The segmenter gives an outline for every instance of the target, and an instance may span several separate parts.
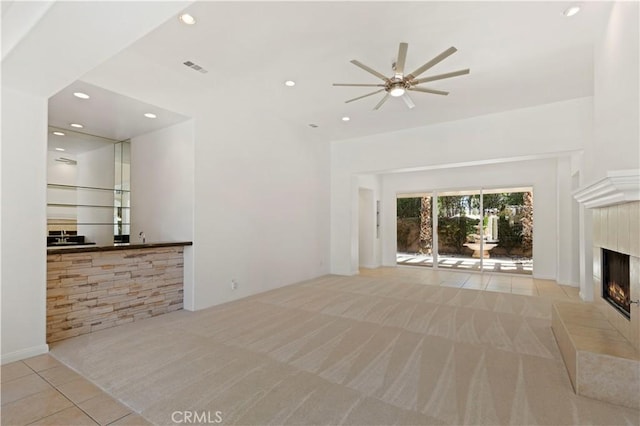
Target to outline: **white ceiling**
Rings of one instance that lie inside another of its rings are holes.
[[[69,156],[70,153],[73,156],[97,149],[102,148],[106,145],[112,145],[117,141],[110,139],[55,127],[48,127],[48,150],[54,152],[57,156],[62,157]],[[60,132],[65,135],[57,135],[53,132]]]
[[[89,81],[100,81],[100,74],[120,68],[132,79],[143,79],[161,73],[169,74],[175,86],[159,88],[184,97],[202,98],[203,93],[230,92],[245,101],[244,113],[268,111],[296,126],[319,125],[317,129],[308,129],[330,140],[340,140],[592,95],[593,91],[593,43],[606,21],[611,4],[603,2],[582,2],[582,12],[571,18],[564,17],[562,11],[573,3],[567,2],[203,2],[195,3],[184,9],[197,18],[197,25],[185,26],[174,17],[89,74]],[[371,92],[370,88],[333,87],[332,83],[378,83],[375,77],[348,62],[356,59],[385,74],[392,76],[391,65],[401,41],[409,44],[406,68],[411,71],[451,46],[459,51],[425,73],[421,77],[468,68],[472,69],[469,75],[423,84],[424,87],[450,91],[449,97],[411,92],[416,108],[409,110],[400,99],[389,99],[379,111],[371,111],[383,94],[344,104],[345,100]],[[68,114],[85,114],[85,121],[104,124],[99,132],[118,129],[120,138],[138,124],[119,116],[121,104],[116,103],[113,110],[73,109],[73,104],[60,102],[49,109],[58,126],[77,119]],[[210,72],[201,74],[183,65],[188,59],[204,67]],[[290,89],[282,84],[289,78],[298,84]],[[347,124],[340,119],[345,114],[352,118]],[[209,102],[226,102],[212,97]],[[132,108],[134,115],[141,109]]]
[[[184,121],[187,117],[81,81],[77,81],[54,95],[49,99],[48,112],[48,121],[50,126],[103,137],[119,141],[128,139]],[[90,99],[81,99],[74,96],[74,92],[81,92],[89,95]],[[70,123],[80,124],[84,126],[81,130],[71,128]],[[152,113],[156,115],[155,119],[145,118],[144,113]]]

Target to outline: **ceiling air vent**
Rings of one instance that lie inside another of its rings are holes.
[[[191,61],[186,61],[182,63],[192,69],[201,73],[206,73],[209,71],[199,65]]]
[[[60,158],[56,158],[55,161],[60,162],[71,165],[76,165],[77,163],[77,161],[64,157],[58,157]]]

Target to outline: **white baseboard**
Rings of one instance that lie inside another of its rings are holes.
[[[365,265],[360,265],[360,268],[371,269],[375,269],[381,266],[378,264],[363,264]]]
[[[535,279],[549,280],[556,281],[556,277],[555,276],[537,275],[534,273],[532,277]]]
[[[570,281],[568,280],[557,280],[558,284],[572,287],[579,288],[579,283]]]
[[[2,365],[12,362],[17,361],[39,355],[49,352],[49,348],[47,344],[37,346],[24,349],[6,354],[2,354],[0,361]]]

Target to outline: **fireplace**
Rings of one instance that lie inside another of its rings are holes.
[[[629,255],[624,254],[606,249],[602,249],[602,297],[628,319],[630,319],[630,282]]]

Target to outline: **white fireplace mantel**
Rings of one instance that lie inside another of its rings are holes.
[[[573,197],[587,208],[598,208],[603,207],[640,200],[640,169],[633,169],[631,170],[621,170],[608,172],[606,177],[592,184],[579,189],[573,192]]]

